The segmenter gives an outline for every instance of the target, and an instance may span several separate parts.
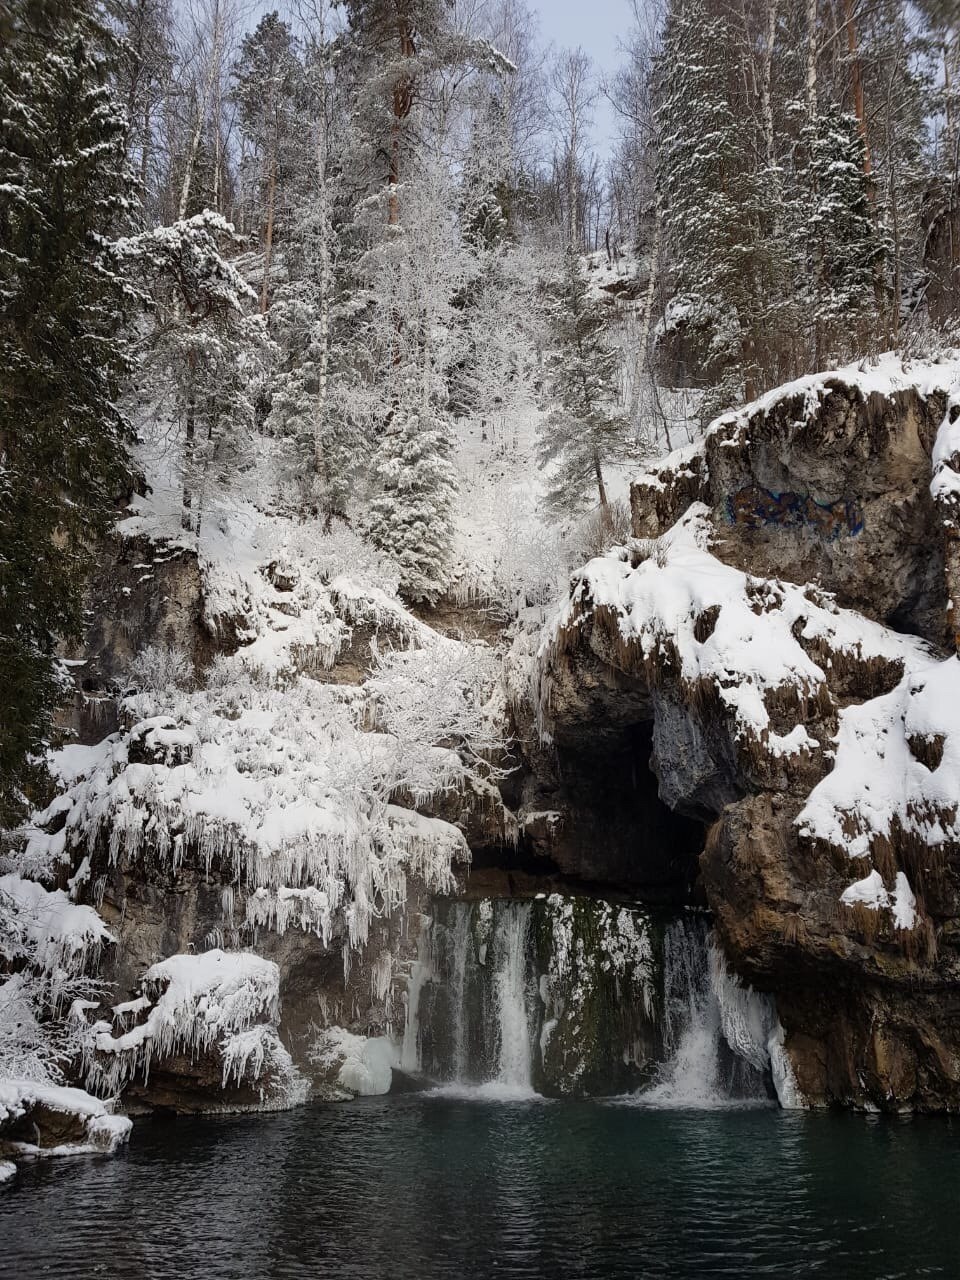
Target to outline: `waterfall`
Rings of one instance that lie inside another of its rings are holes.
[[[772,999],[745,987],[728,969],[703,917],[683,915],[664,926],[654,923],[642,908],[618,906],[587,897],[543,896],[534,900],[439,901],[411,972],[401,1061],[404,1069],[442,1087],[497,1099],[546,1095],[623,1096],[650,1107],[711,1107],[772,1102],[774,1092],[785,1107],[800,1101],[783,1047],[783,1036]]]
[[[530,1003],[531,976],[529,972],[530,904],[506,904],[501,914],[501,924],[494,936],[494,987],[496,999],[497,1033],[499,1044],[497,1082],[511,1088],[532,1090],[531,1014]]]
[[[667,928],[664,940],[664,1047],[667,1056],[658,1083],[636,1096],[643,1105],[662,1107],[715,1107],[771,1102],[774,1094],[784,1107],[799,1106],[799,1095],[782,1045],[783,1035],[772,999],[743,985],[729,970],[704,921],[696,918],[680,918]]]
[[[609,1095],[638,1085],[648,1074],[660,1046],[654,932],[644,911],[592,899],[543,895],[533,900],[438,901],[431,926],[422,937],[420,958],[411,973],[402,1059],[405,1070],[444,1085],[483,1091],[485,1096],[522,1097],[540,1093]]]
[[[436,917],[421,943],[421,956],[411,976],[403,1058],[404,1066],[444,1085],[483,1091],[487,1096],[534,1096],[532,1081],[532,1042],[537,1023],[537,993],[530,902],[484,900],[478,903],[451,902],[438,904]]]

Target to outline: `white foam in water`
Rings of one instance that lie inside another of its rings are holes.
[[[472,1085],[461,1083],[453,1083],[428,1090],[424,1096],[432,1098],[443,1098],[461,1101],[488,1103],[527,1103],[532,1102],[543,1103],[550,1100],[534,1090],[531,1086],[513,1085],[494,1080],[478,1085]]]

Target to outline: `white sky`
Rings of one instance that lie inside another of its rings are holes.
[[[595,62],[598,72],[611,74],[622,61],[617,46],[627,38],[632,21],[630,0],[540,0],[535,6],[540,16],[541,37],[545,44],[553,43],[559,48],[580,46]],[[598,149],[606,154],[615,127],[613,113],[608,102],[602,98],[597,104],[595,133]]]

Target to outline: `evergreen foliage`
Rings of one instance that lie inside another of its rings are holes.
[[[53,710],[63,694],[56,646],[81,635],[84,581],[111,513],[128,484],[127,425],[117,405],[127,364],[123,324],[128,292],[118,271],[113,236],[129,218],[132,184],[125,167],[125,122],[110,86],[106,56],[111,46],[100,9],[85,0],[22,0],[13,12],[12,33],[0,52],[0,563],[0,816],[9,819],[19,805],[24,765],[44,746]]]
[[[806,262],[810,287],[802,296],[812,321],[821,331],[817,346],[821,356],[829,356],[839,334],[868,321],[870,311],[876,307],[876,287],[883,276],[884,240],[871,203],[869,185],[864,168],[865,148],[856,119],[831,103],[806,134],[810,158],[801,189],[802,233],[806,241]]]
[[[548,303],[553,350],[546,357],[550,408],[539,440],[541,465],[553,464],[548,500],[557,512],[577,510],[595,489],[602,510],[609,506],[603,472],[604,465],[624,455],[626,422],[618,406],[620,356],[609,337],[603,305],[591,299],[579,254],[571,246],[565,253],[563,281]]]
[[[450,577],[454,514],[458,485],[455,471],[450,459],[452,440],[448,421],[435,409],[425,403],[416,404],[417,387],[410,384],[392,414],[381,439],[375,470],[379,490],[371,500],[365,527],[374,545],[388,554],[399,566],[403,593],[413,601],[434,601],[442,592]]]

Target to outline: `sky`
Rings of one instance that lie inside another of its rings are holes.
[[[535,5],[540,17],[541,37],[546,44],[552,42],[558,47],[581,47],[594,61],[601,73],[613,73],[621,61],[618,46],[627,37],[632,21],[630,0],[540,0]],[[614,114],[608,102],[601,98],[596,107],[595,141],[605,155],[609,150],[615,128]]]

